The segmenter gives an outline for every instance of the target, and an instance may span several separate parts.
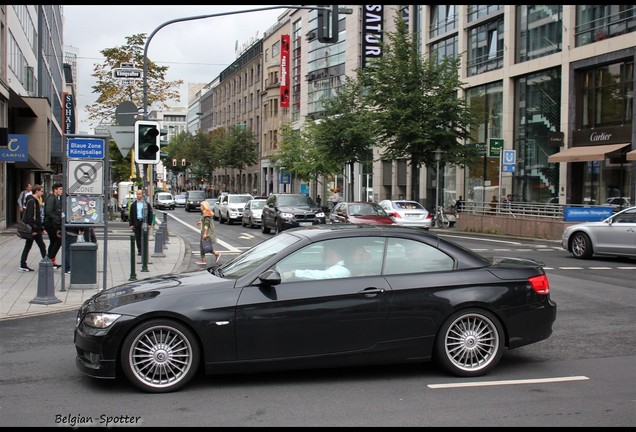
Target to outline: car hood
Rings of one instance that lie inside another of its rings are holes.
[[[318,211],[314,208],[312,208],[305,206],[286,206],[284,207],[278,207],[279,211],[283,212],[296,213],[310,213]]]
[[[206,271],[198,271],[189,273],[175,274],[167,274],[130,282],[105,290],[94,295],[82,305],[83,312],[98,311],[106,311],[126,305],[153,299],[159,296],[172,296],[177,295],[182,296],[186,294],[201,291],[211,291],[233,289],[235,281],[223,279],[213,275]]]
[[[367,216],[350,216],[350,223],[374,224],[385,224],[389,225],[394,224],[393,220],[389,217],[383,218],[385,217]]]

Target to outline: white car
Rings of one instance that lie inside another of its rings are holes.
[[[260,226],[262,221],[262,212],[267,200],[265,198],[259,199],[254,198],[250,200],[246,203],[243,211],[242,222],[242,226],[245,227],[254,228]]]
[[[386,212],[395,224],[407,226],[415,226],[423,228],[426,230],[430,229],[432,224],[432,215],[419,202],[408,200],[384,200],[378,203]]]
[[[243,209],[248,201],[254,198],[251,194],[228,194],[221,197],[220,204],[220,211],[219,222],[222,223],[228,222],[228,226],[234,222],[241,222],[243,215]]]
[[[586,259],[596,255],[606,255],[636,258],[636,205],[616,213],[599,222],[587,222],[579,223],[566,227],[563,232],[561,242],[563,248],[571,253],[575,258]]]

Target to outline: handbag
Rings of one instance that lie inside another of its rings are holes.
[[[25,222],[24,221],[26,214],[26,208],[23,215],[18,221],[17,234],[18,237],[25,239],[32,239],[33,237],[33,230],[31,225]],[[35,207],[34,209],[34,217],[35,215]]]
[[[210,238],[207,238],[203,239],[202,237],[201,242],[201,250],[205,253],[210,253],[214,252],[213,244]]]
[[[33,231],[31,225],[30,225],[26,223],[22,220],[18,220],[17,235],[19,237],[25,239],[29,239],[33,238],[32,235]]]

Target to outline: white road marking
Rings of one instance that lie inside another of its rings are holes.
[[[433,389],[454,388],[472,387],[491,386],[527,384],[548,383],[587,380],[590,378],[584,376],[574,376],[570,377],[563,377],[551,378],[535,379],[513,380],[491,381],[487,381],[463,383],[433,384],[429,384],[428,387]]]

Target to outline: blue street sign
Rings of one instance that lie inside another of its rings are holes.
[[[105,145],[103,139],[75,138],[68,138],[68,158],[85,159],[103,159],[105,152]]]
[[[515,165],[511,165],[506,164],[502,165],[502,172],[507,172],[514,173],[515,171]]]
[[[291,184],[291,173],[280,173],[280,183],[283,184]]]
[[[503,150],[503,158],[502,163],[505,165],[514,165],[516,161],[516,151],[514,150]],[[509,172],[513,172],[515,171],[511,171]]]

